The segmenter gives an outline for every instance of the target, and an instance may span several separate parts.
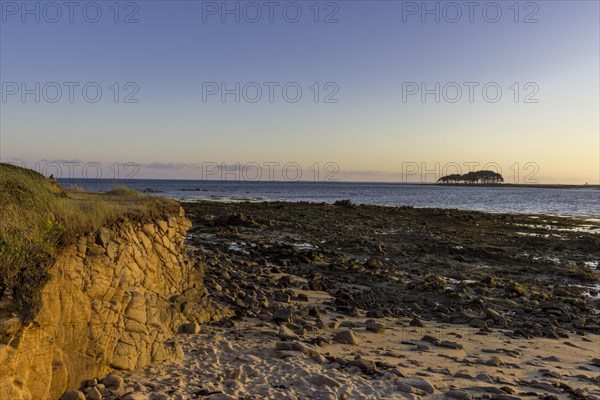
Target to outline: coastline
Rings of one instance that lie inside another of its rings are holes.
[[[128,389],[147,398],[258,399],[407,399],[512,400],[536,398],[600,400],[600,287],[597,261],[600,257],[600,235],[579,231],[577,218],[556,219],[537,216],[404,207],[357,206],[346,202],[330,205],[307,203],[226,203],[198,202],[182,204],[193,224],[187,239],[191,256],[205,267],[205,282],[215,302],[234,311],[234,317],[220,323],[197,326],[176,338],[185,355],[180,361],[152,365],[123,375]]]

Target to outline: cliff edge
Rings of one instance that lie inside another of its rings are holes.
[[[184,239],[191,224],[177,204],[172,202],[156,205],[157,200],[133,199],[119,197],[98,199],[82,208],[87,213],[95,207],[103,207],[96,201],[121,204],[118,212],[105,213],[111,217],[101,218],[101,226],[86,225],[87,231],[61,228],[63,232],[43,257],[38,254],[17,255],[16,238],[6,235],[17,219],[9,217],[16,208],[9,199],[31,195],[26,188],[22,190],[5,184],[0,204],[7,212],[0,224],[0,258],[14,264],[1,267],[0,292],[0,399],[59,399],[65,390],[78,388],[82,380],[95,376],[104,376],[113,371],[131,370],[155,361],[173,360],[181,356],[181,350],[170,340],[185,323],[202,323],[217,319],[219,314],[212,306],[203,282],[204,266],[187,258]],[[70,193],[50,185],[47,190],[67,202],[88,202],[95,194]],[[13,235],[22,235],[20,242],[30,240],[35,230],[25,226],[22,231],[12,230]],[[0,166],[0,186],[14,178],[6,175],[4,166]],[[44,178],[11,168],[12,173],[30,175],[42,185],[46,185]],[[26,297],[21,294],[20,287],[35,286]],[[66,224],[58,218],[49,225]]]

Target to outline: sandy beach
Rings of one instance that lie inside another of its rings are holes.
[[[186,210],[194,225],[188,235],[188,252],[204,266],[205,282],[214,302],[232,315],[215,324],[186,324],[173,342],[184,354],[180,361],[155,364],[123,375],[124,380],[118,391],[104,392],[105,398],[146,399],[362,399],[438,398],[515,400],[520,399],[600,399],[600,345],[597,291],[598,236],[593,222],[572,218],[487,214],[462,211],[354,206],[347,202],[335,205],[297,204],[185,204]]]

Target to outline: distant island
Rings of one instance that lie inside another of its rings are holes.
[[[454,183],[463,184],[499,184],[504,182],[504,179],[501,174],[488,170],[480,170],[461,175],[462,174],[453,174],[442,177],[438,179],[437,183],[443,183],[450,184]]]

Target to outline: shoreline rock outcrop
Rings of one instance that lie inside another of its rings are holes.
[[[23,323],[7,299],[0,303],[0,398],[13,400],[38,399],[58,399],[66,390],[79,388],[82,380],[91,376],[104,376],[113,371],[133,370],[154,361],[174,360],[181,356],[181,349],[171,340],[182,324],[207,322],[219,319],[220,311],[213,308],[203,282],[204,266],[186,256],[184,239],[191,224],[180,208],[179,214],[142,222],[127,220],[115,226],[102,228],[97,233],[78,238],[73,245],[63,248],[49,271],[53,277],[43,290],[41,309],[32,321]]]

